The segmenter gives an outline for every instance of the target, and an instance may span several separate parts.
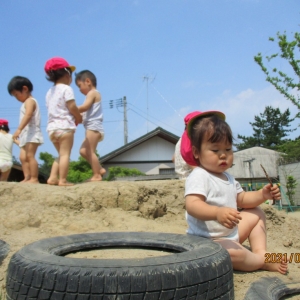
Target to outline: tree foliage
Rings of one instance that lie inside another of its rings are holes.
[[[55,158],[52,154],[45,152],[40,152],[39,157],[40,160],[44,162],[43,163],[39,165],[39,171],[48,176],[50,175],[52,165],[55,159]]]
[[[276,150],[282,153],[283,153],[281,160],[281,163],[284,164],[288,163],[292,163],[300,161],[300,137],[299,137],[294,140],[288,140],[284,143],[283,144],[278,146]]]
[[[254,132],[253,136],[249,136],[249,137],[238,134],[238,138],[243,142],[235,144],[235,145],[238,150],[241,150],[253,147],[258,146],[264,147],[270,149],[274,149],[285,142],[284,138],[287,137],[289,132],[294,131],[294,129],[289,129],[290,123],[295,119],[290,117],[290,113],[289,108],[282,113],[279,108],[272,108],[271,106],[267,106],[264,111],[264,112],[259,115],[254,117],[254,123],[250,122]]]
[[[69,170],[68,174],[67,179],[69,182],[78,183],[82,182],[92,177],[92,172],[91,167],[87,161],[84,158],[80,157],[79,158],[77,161],[71,161],[69,165]]]
[[[82,182],[92,177],[92,172],[91,168],[89,164],[86,160],[81,157],[76,161],[71,161],[69,165],[69,168],[67,180],[71,182],[76,183]],[[39,157],[39,159],[44,163],[39,165],[39,168],[41,172],[48,176],[50,175],[52,165],[55,159],[53,155],[46,152],[40,152]],[[97,152],[96,155],[98,156]]]
[[[297,181],[296,180],[293,176],[289,175],[288,175],[286,179],[286,187],[287,191],[286,193],[292,206],[295,206],[294,196],[295,194],[295,190],[297,185]]]
[[[295,33],[293,40],[290,41],[289,42],[285,31],[282,35],[278,31],[277,36],[277,40],[279,48],[279,52],[265,57],[269,65],[275,59],[280,57],[287,61],[288,64],[291,68],[291,74],[289,75],[280,70],[275,67],[269,67],[269,70],[266,66],[266,62],[263,61],[263,57],[261,53],[254,57],[255,62],[259,65],[266,76],[266,80],[272,84],[275,88],[289,100],[300,110],[300,99],[299,95],[295,95],[295,91],[298,92],[300,88],[300,84],[299,80],[300,76],[300,62],[299,58],[300,44],[300,33]],[[276,38],[269,38],[270,41],[274,42]],[[300,117],[300,112],[298,112],[297,117]]]
[[[110,167],[109,170],[109,174],[107,178],[108,181],[110,181],[114,179],[115,177],[119,177],[134,176],[145,175],[144,173],[135,168],[114,167]]]

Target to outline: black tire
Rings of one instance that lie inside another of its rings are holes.
[[[105,233],[82,234],[51,238],[38,241],[24,247],[12,256],[8,267],[7,278],[7,299],[39,299],[68,300],[73,299],[80,300],[87,299],[91,300],[108,299],[148,299],[234,299],[233,274],[229,253],[218,244],[208,239],[187,235],[160,233],[132,232]],[[72,252],[116,247],[154,249],[175,252],[171,255],[138,259],[94,259],[72,258],[61,256]]]
[[[280,300],[283,296],[287,295],[300,294],[300,282],[290,282],[286,283],[277,277],[264,277],[252,283],[247,292],[245,296],[244,300],[251,300],[255,299],[266,300]]]
[[[10,249],[9,245],[4,241],[2,240],[0,240],[0,265],[1,265],[3,261],[6,257]]]

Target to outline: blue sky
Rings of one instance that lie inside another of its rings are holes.
[[[183,130],[183,119],[186,114],[194,110],[220,110],[224,112],[235,136],[239,133],[248,136],[252,134],[252,128],[249,122],[254,122],[254,116],[262,113],[267,105],[279,107],[282,111],[289,107],[293,114],[298,110],[265,81],[265,77],[253,58],[258,52],[268,56],[278,51],[277,44],[269,41],[269,37],[275,37],[278,31],[282,33],[286,31],[289,37],[300,30],[300,0],[100,0],[94,1],[58,0],[14,0],[0,2],[0,35],[1,39],[0,56],[1,62],[0,83],[0,118],[9,119],[12,134],[18,126],[20,103],[7,93],[7,84],[14,75],[27,76],[34,84],[33,96],[38,100],[42,114],[42,126],[45,142],[37,152],[46,151],[56,156],[56,152],[46,133],[47,115],[45,104],[45,95],[51,84],[46,80],[43,68],[46,60],[54,56],[64,57],[71,64],[75,65],[78,71],[89,68],[98,78],[98,89],[103,96],[105,139],[98,146],[99,155],[104,155],[124,145],[123,107],[109,109],[109,101],[127,97],[128,143],[159,126],[179,136]],[[79,156],[79,149],[84,137],[83,127],[79,126],[76,132],[71,158],[76,161]],[[73,82],[71,86],[74,90],[77,104],[81,104],[85,99]],[[277,66],[283,70],[289,71],[283,61],[279,60]],[[20,155],[18,148],[14,147],[14,156]],[[298,129],[291,137],[300,136]]]

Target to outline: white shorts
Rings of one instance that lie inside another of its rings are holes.
[[[0,170],[1,172],[5,172],[11,169],[13,164],[12,161],[8,161],[2,160],[0,158]]]
[[[19,146],[20,148],[25,146],[28,143],[32,143],[43,144],[43,138],[42,133],[38,131],[34,131],[30,129],[24,129],[26,130],[22,131],[19,137],[19,142],[20,140]]]

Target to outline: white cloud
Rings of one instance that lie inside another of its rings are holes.
[[[253,133],[252,126],[248,123],[254,121],[254,116],[264,112],[266,106],[271,106],[275,108],[279,108],[282,112],[289,108],[292,116],[294,116],[298,111],[295,105],[285,98],[276,90],[271,86],[270,86],[262,90],[257,91],[250,89],[241,92],[236,95],[232,95],[224,92],[217,100],[219,104],[218,109],[222,111],[226,114],[227,121],[231,127],[234,135],[240,134],[248,136]],[[299,136],[299,129],[292,135]],[[298,122],[297,122],[292,125],[296,128]]]

